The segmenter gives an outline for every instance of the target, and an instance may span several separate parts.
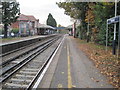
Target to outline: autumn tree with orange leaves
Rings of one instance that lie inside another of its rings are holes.
[[[81,39],[90,39],[86,41],[92,41],[100,44],[105,45],[106,39],[105,40],[106,36],[106,23],[107,19],[112,18],[110,17],[114,17],[114,3],[106,2],[88,2],[90,3],[86,2],[59,2],[61,3],[57,3],[57,4],[59,7],[64,9],[65,10],[65,14],[70,16],[72,18],[77,19],[81,21],[81,23],[79,27],[77,27],[77,36]],[[114,33],[113,27],[114,28],[112,24],[110,27],[109,25],[109,29],[108,42],[109,42],[108,45],[112,45],[113,35],[114,37],[113,33]],[[120,2],[116,3],[118,4],[117,10],[117,12],[118,10],[117,15],[120,15],[120,9],[119,5],[120,7]],[[117,27],[117,35],[115,36],[118,36],[118,24]],[[88,22],[89,24],[89,32],[88,29]]]

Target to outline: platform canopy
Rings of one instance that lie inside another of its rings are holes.
[[[44,24],[38,24],[38,28],[50,29],[56,29],[54,27]]]
[[[16,2],[16,0],[0,0],[2,2]]]
[[[73,27],[73,25],[70,25],[65,28],[67,29],[72,29]]]
[[[60,30],[62,30],[66,28],[67,27],[55,27],[55,29]]]

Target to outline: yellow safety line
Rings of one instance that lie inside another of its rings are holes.
[[[68,64],[68,88],[72,88],[72,80],[71,76],[70,63],[70,55],[69,50],[69,46],[67,44],[67,52]]]
[[[58,84],[58,88],[62,88],[63,87],[62,84]]]

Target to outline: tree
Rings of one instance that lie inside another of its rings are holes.
[[[51,13],[49,13],[48,18],[46,22],[47,22],[47,25],[49,25],[53,27],[56,27],[57,25],[56,21],[53,17]]]
[[[105,42],[106,34],[106,23],[107,19],[112,18],[110,17],[114,17],[115,10],[114,6],[115,8],[114,2],[88,2],[90,3],[84,2],[69,2],[72,1],[73,0],[67,0],[68,2],[60,2],[56,4],[61,8],[65,9],[65,14],[68,15],[72,18],[80,20],[81,22],[80,26],[77,29],[77,36],[79,36],[81,40],[82,39],[87,39],[88,42],[89,40],[89,39],[97,43],[101,44],[105,44],[106,40]],[[111,43],[113,39],[113,31],[114,33],[113,25],[110,25],[109,28],[109,32],[108,39],[109,45],[113,44]],[[117,15],[120,15],[120,2],[118,2],[117,5]],[[117,25],[117,29],[116,33],[117,32],[116,36],[118,36],[118,22]],[[87,31],[87,26],[89,22],[89,28],[88,30],[90,31]],[[116,42],[118,38],[119,37],[116,37]]]
[[[85,39],[86,38],[86,34],[87,30],[86,31],[87,27],[87,23],[85,21],[85,16],[87,15],[85,15],[88,8],[88,4],[85,2],[80,3],[82,2],[59,2],[58,4],[57,2],[58,7],[65,9],[65,13],[64,11],[65,14],[70,16],[71,18],[80,20],[81,22],[81,26],[79,26],[79,30],[78,28],[76,35],[77,33],[77,37],[78,35],[81,39]]]
[[[106,23],[107,19],[112,18],[110,17],[114,17],[114,9],[113,8],[114,4],[110,3],[100,2],[98,3],[96,3],[95,7],[94,5],[94,10],[95,18],[94,19],[95,25],[97,28],[98,33],[97,34],[96,41],[97,43],[105,45],[106,40],[105,42],[106,38]],[[113,35],[113,31],[112,28],[113,28],[112,26],[110,30],[109,28],[109,45],[113,43],[111,43],[113,38],[113,37],[112,33]]]
[[[0,25],[2,21],[2,9],[1,4],[2,6],[1,0],[0,3]]]
[[[12,24],[11,23],[15,22],[19,16],[20,12],[19,3],[15,2],[2,2],[2,22],[4,25],[4,37],[7,38],[8,26]]]

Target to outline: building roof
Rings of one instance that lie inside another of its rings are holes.
[[[72,29],[73,27],[73,25],[70,25],[65,28],[67,29]]]
[[[36,21],[37,19],[32,15],[28,15],[20,14],[19,18],[17,19],[20,21]]]
[[[28,19],[26,15],[22,14],[21,13],[18,19],[18,20],[23,21],[28,21]]]
[[[27,16],[27,18],[31,21],[36,21],[37,20],[34,16],[30,15],[32,16]]]

